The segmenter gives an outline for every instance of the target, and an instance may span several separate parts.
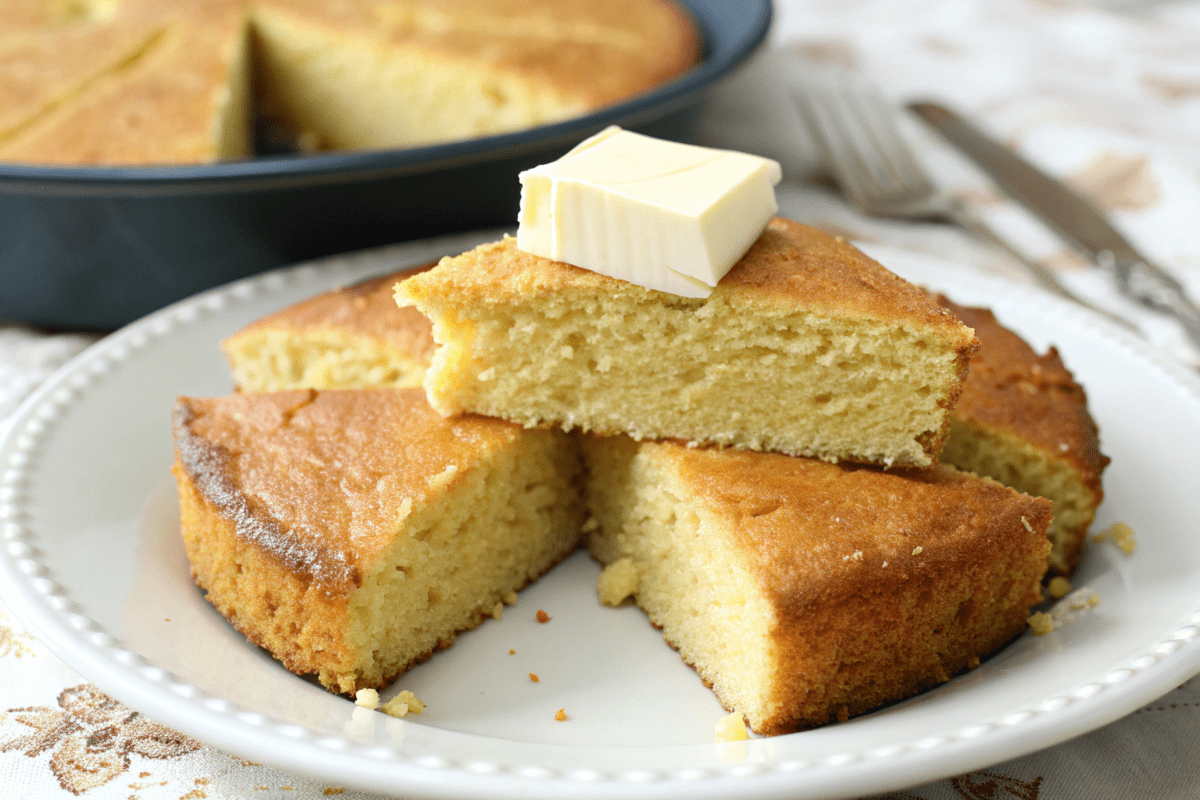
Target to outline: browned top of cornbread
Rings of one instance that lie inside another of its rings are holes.
[[[1040,356],[1019,336],[999,323],[991,310],[959,306],[943,296],[938,301],[975,330],[981,345],[980,350],[970,359],[969,374],[953,413],[956,418],[1011,433],[1056,458],[1069,461],[1098,498],[1102,496],[1100,474],[1110,460],[1100,452],[1097,426],[1088,411],[1085,390],[1076,382],[1053,347]]]
[[[513,441],[521,433],[518,425],[471,415],[446,420],[429,408],[419,388],[332,391],[301,390],[275,393],[250,393],[215,399],[179,398],[172,413],[177,460],[184,473],[206,499],[235,524],[238,535],[280,559],[291,571],[332,586],[357,585],[394,541],[394,536],[407,515],[440,497],[483,455]]]
[[[564,98],[578,101],[581,110],[608,104],[656,86],[695,65],[701,56],[701,43],[694,23],[678,6],[667,0],[613,0],[601,3],[590,0],[410,0],[399,3],[375,4],[352,0],[258,0],[258,14],[286,14],[309,25],[318,25],[343,35],[419,48],[434,58],[445,57],[457,63],[467,58],[486,70],[526,76],[541,85],[554,87]]]
[[[134,46],[95,74],[87,76],[56,102],[44,105],[0,146],[0,158],[41,163],[88,164],[188,163],[214,160],[219,154],[216,119],[228,96],[232,69],[246,43],[247,10],[243,0],[200,0],[176,7],[141,2],[121,4],[121,14],[89,36],[100,41],[115,35],[113,31],[134,31]]]
[[[256,321],[223,342],[221,347],[227,351],[231,343],[240,338],[268,330],[278,330],[302,333],[321,331],[332,331],[374,339],[427,363],[435,347],[429,320],[413,307],[398,308],[394,300],[393,287],[397,281],[435,266],[429,264],[412,270],[404,270],[326,292],[296,304]]]
[[[887,593],[890,587],[959,573],[976,562],[989,560],[1014,546],[1014,531],[1040,551],[1031,555],[1044,559],[1050,547],[1043,537],[1052,517],[1050,501],[1026,496],[994,482],[943,466],[893,471],[779,455],[661,445],[660,457],[672,460],[685,484],[722,523],[729,541],[738,549],[782,617],[801,616],[809,608],[837,603],[839,599]],[[1039,537],[1024,537],[1031,527]]]
[[[689,299],[650,290],[625,281],[519,251],[513,237],[481,246],[457,257],[443,259],[435,270],[403,282],[397,290],[397,301],[416,300],[436,304],[448,287],[466,303],[508,302],[515,298],[526,301],[563,291],[597,289],[614,294],[655,295],[674,305],[699,307],[707,303],[738,302],[790,312],[807,310],[819,314],[847,314],[937,328],[963,356],[975,350],[973,333],[925,292],[894,274],[842,239],[801,223],[775,218],[749,250],[723,278],[708,299]]]
[[[57,104],[68,101],[100,76],[134,59],[161,29],[159,25],[118,24],[100,27],[68,21],[48,21],[43,25],[26,27],[11,19],[0,22],[0,141],[6,139]]]

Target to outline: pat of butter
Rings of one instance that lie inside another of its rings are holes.
[[[773,190],[782,175],[778,162],[747,154],[659,140],[612,126],[584,141],[559,160],[520,173],[522,188],[517,247],[535,255],[560,261],[653,289],[687,297],[705,297],[751,246],[778,209]]]

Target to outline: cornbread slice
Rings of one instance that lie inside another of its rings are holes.
[[[393,298],[393,284],[415,271],[405,270],[323,293],[255,322],[223,341],[221,347],[229,362],[237,388],[249,391],[269,391],[302,388],[402,388],[420,386],[434,349],[430,325],[426,317],[414,308],[398,308]]]
[[[326,148],[368,148],[409,146],[476,137],[563,120],[645,91],[689,69],[700,59],[700,42],[693,23],[677,6],[665,0],[612,0],[602,3],[561,0],[415,0],[387,3],[351,2],[331,3],[324,0],[257,0],[254,13],[261,71],[260,92],[270,110]]]
[[[1030,606],[1040,601],[1040,579],[1045,570],[1050,503],[944,466],[891,472],[787,456],[588,436],[582,437],[589,504],[595,520],[587,545],[604,565],[628,558],[637,572],[636,602],[729,710],[744,714],[753,730],[770,736],[844,719],[931,687],[974,665],[1024,630]]]
[[[467,416],[448,421],[429,409],[420,390],[302,391],[251,393],[216,399],[180,398],[173,414],[183,539],[195,580],[216,608],[253,643],[265,647],[295,674],[315,673],[326,688],[351,695],[361,688],[378,688],[482,621],[504,597],[541,575],[577,546],[581,519],[576,448],[561,432],[527,431],[503,421]]]
[[[1027,494],[1048,498],[1053,504],[1054,519],[1047,533],[1053,548],[1048,563],[1052,574],[1071,576],[1081,557],[1088,531],[1103,496],[1101,474],[1110,460],[1099,451],[1098,427],[1088,411],[1086,395],[1053,348],[1040,357],[1022,338],[1000,324],[989,309],[961,307],[942,296],[939,301],[975,330],[982,347],[971,360],[969,377],[951,416],[951,434],[939,458],[960,469],[987,476]]]
[[[511,238],[477,248],[397,285],[397,303],[416,306],[432,319],[437,350],[424,384],[432,406],[444,415],[470,411],[534,426],[549,424],[606,434],[627,433],[637,438],[672,438],[824,458],[899,465],[925,465],[933,462],[948,431],[948,412],[960,392],[968,360],[978,346],[972,332],[923,291],[900,279],[847,243],[808,226],[776,218],[707,299],[682,298],[523,253]]]

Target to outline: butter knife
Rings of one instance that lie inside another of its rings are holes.
[[[995,141],[975,126],[948,109],[933,102],[916,102],[908,105],[909,109],[979,166],[1007,193],[1033,212],[1087,259],[1113,273],[1122,292],[1142,305],[1171,315],[1178,321],[1195,344],[1200,347],[1200,308],[1188,298],[1181,283],[1167,272],[1140,254],[1092,204],[1063,183],[1047,175],[1026,161],[1013,150]]]

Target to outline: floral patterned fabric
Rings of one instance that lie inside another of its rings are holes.
[[[1059,0],[776,0],[776,23],[768,47],[708,102],[696,141],[776,156],[786,171],[779,194],[783,213],[863,241],[882,242],[954,259],[972,268],[1026,280],[1006,259],[942,225],[870,220],[850,210],[827,184],[809,182],[821,169],[793,105],[784,101],[798,72],[832,65],[864,71],[893,99],[937,98],[953,105],[1095,200],[1143,250],[1200,296],[1200,96],[1200,1],[1074,4]],[[45,799],[143,800],[368,798],[364,794],[286,773],[212,749],[140,715],[105,696],[47,652],[14,621],[0,603],[0,796]],[[1056,747],[983,770],[884,795],[891,800],[1080,800],[1104,797],[1142,797],[1166,800],[1200,797],[1200,680],[1193,680],[1118,722]],[[1131,305],[1116,293],[1108,276],[1086,264],[1004,199],[980,176],[914,122],[905,128],[937,180],[963,194],[985,215],[1058,273],[1075,291],[1135,321],[1154,345],[1182,360],[1200,364],[1200,355],[1171,321]],[[41,335],[16,327],[0,328],[0,422],[43,377],[88,343],[87,337]]]

